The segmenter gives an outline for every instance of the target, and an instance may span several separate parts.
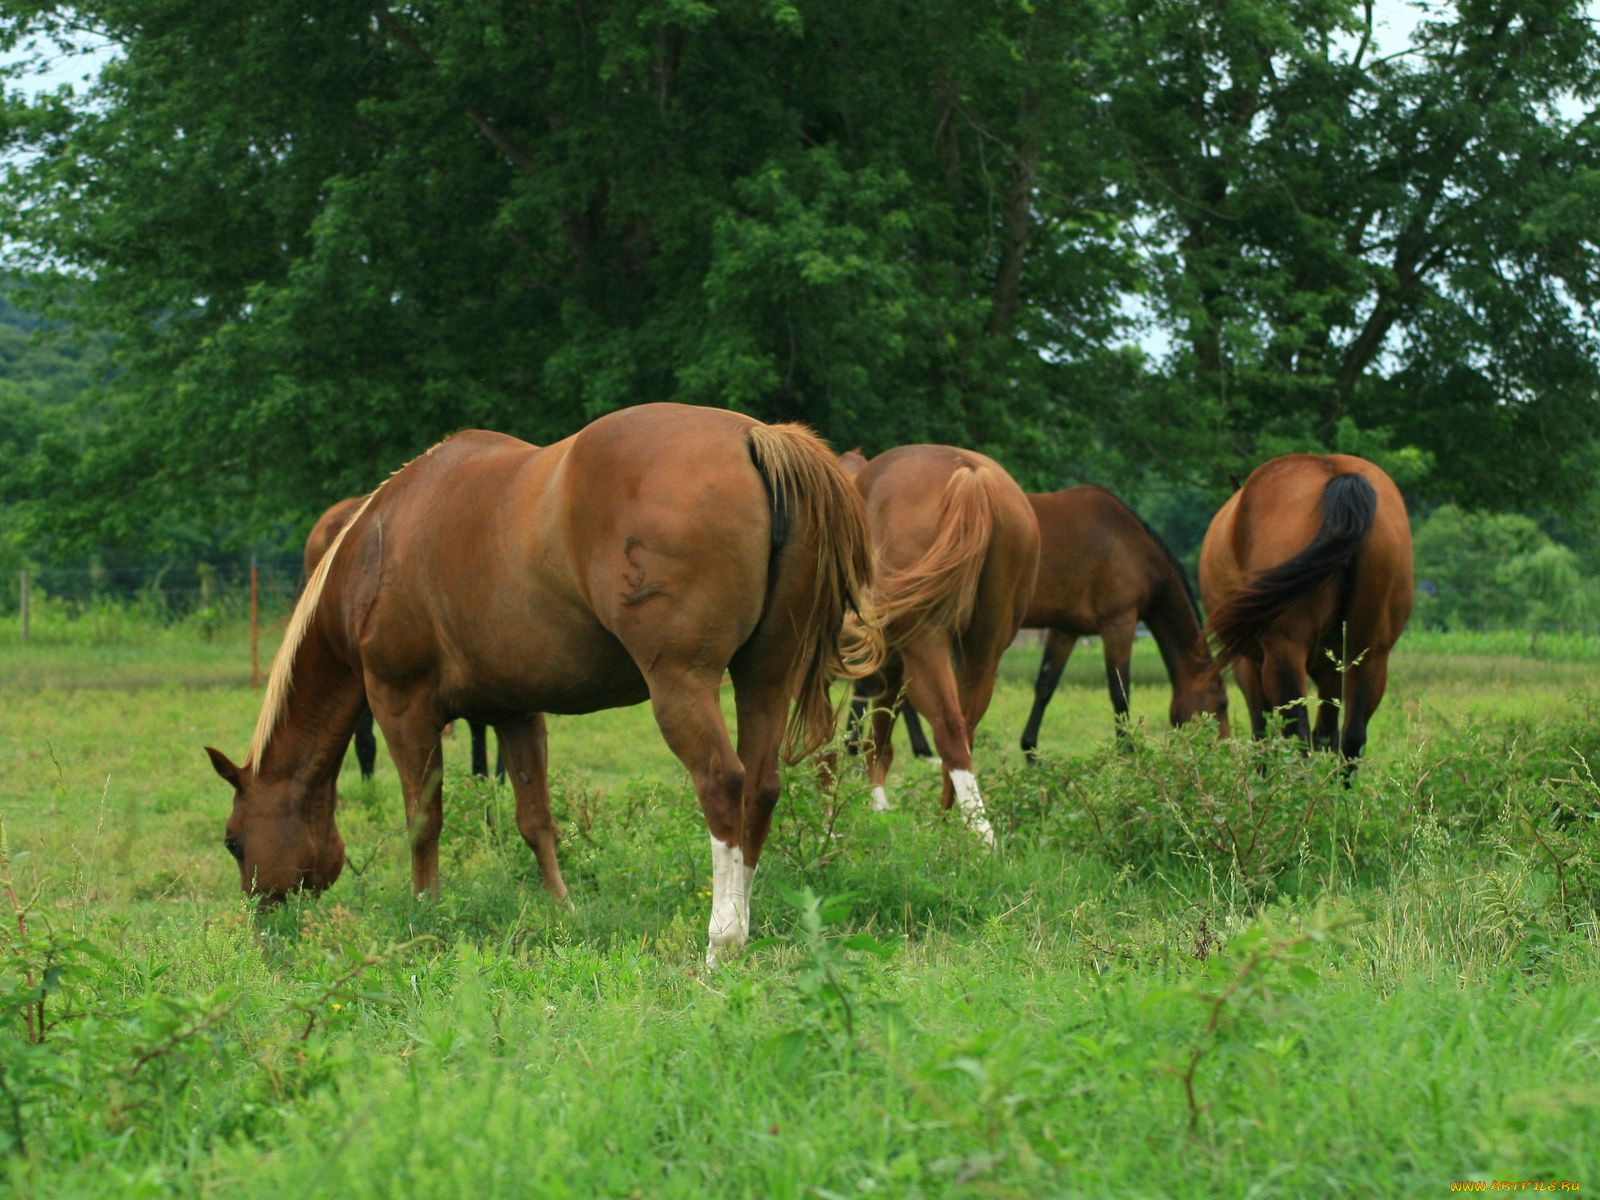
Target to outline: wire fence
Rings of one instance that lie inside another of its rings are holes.
[[[302,567],[300,557],[273,555],[209,561],[152,561],[107,565],[95,562],[83,566],[18,568],[0,589],[0,615],[33,621],[43,615],[69,620],[113,607],[135,616],[161,623],[248,616],[253,597],[258,608],[275,611],[290,606],[302,583]]]
[[[18,640],[115,641],[119,629],[192,625],[203,638],[223,626],[243,620],[269,628],[289,612],[304,580],[301,557],[282,553],[203,560],[149,560],[108,564],[96,561],[81,565],[17,568],[0,577],[0,644],[14,644]],[[1600,657],[1600,625],[1590,621],[1564,621],[1524,608],[1521,619],[1496,623],[1445,619],[1437,603],[1437,590],[1422,582],[1407,633],[1453,634],[1464,645],[1469,634],[1482,644],[1526,645],[1577,648],[1584,659]]]

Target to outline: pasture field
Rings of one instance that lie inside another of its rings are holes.
[[[0,642],[0,820],[0,1194],[28,1197],[662,1197],[1445,1196],[1461,1180],[1600,1186],[1600,783],[1600,655],[1590,643],[1429,633],[1401,642],[1364,765],[1348,790],[1327,758],[1165,727],[1167,689],[1148,641],[1135,654],[1133,733],[1116,742],[1095,644],[1081,645],[1044,724],[1039,769],[1015,751],[1038,651],[1013,648],[976,759],[1001,844],[993,854],[937,809],[937,773],[901,749],[890,783],[896,811],[873,814],[852,759],[831,788],[806,764],[792,770],[755,886],[753,946],[713,972],[702,963],[711,878],[707,839],[688,783],[642,708],[552,721],[550,755],[571,909],[549,903],[513,821],[509,790],[464,777],[465,729],[449,744],[441,900],[411,900],[398,786],[385,756],[371,785],[346,761],[340,817],[350,861],[334,889],[259,917],[247,910],[220,838],[229,798],[200,747],[241,755],[257,714],[237,627],[202,638],[184,629]]]

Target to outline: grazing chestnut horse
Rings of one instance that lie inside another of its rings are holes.
[[[442,809],[439,730],[455,716],[494,724],[516,793],[518,828],[536,855],[547,891],[564,899],[547,780],[545,712],[582,713],[649,700],[667,744],[690,771],[710,834],[714,883],[707,959],[747,939],[750,887],[778,796],[780,747],[797,758],[828,738],[834,725],[828,682],[875,668],[883,657],[870,616],[861,624],[859,662],[840,645],[847,607],[864,612],[871,562],[863,504],[823,442],[799,426],[767,426],[735,413],[675,405],[645,405],[612,413],[547,449],[484,430],[457,434],[409,463],[373,493],[324,554],[289,623],[244,765],[208,747],[214,768],[235,790],[224,843],[238,861],[242,888],[269,899],[335,882],[345,853],[335,822],[334,775],[364,703],[369,703],[399,771],[405,797],[415,893],[437,892]],[[738,722],[737,754],[722,716],[718,691],[725,672],[732,676]]]
[[[1295,454],[1273,459],[1257,468],[1211,521],[1200,555],[1200,583],[1220,667],[1231,665],[1248,702],[1253,735],[1264,736],[1270,711],[1282,711],[1287,729],[1313,746],[1338,749],[1352,767],[1364,748],[1368,722],[1385,694],[1388,657],[1409,616],[1413,600],[1412,543],[1404,501],[1391,479],[1374,464],[1353,456]],[[1313,727],[1304,699],[1308,673],[1322,702]]]
[[[316,565],[344,526],[359,509],[366,497],[360,496],[338,500],[320,516],[308,536],[304,550],[303,581],[309,581]],[[368,780],[373,777],[376,759],[376,742],[373,731],[373,719],[370,709],[364,709],[357,723],[354,735],[354,746],[361,777]],[[487,778],[487,726],[480,722],[468,721],[471,743],[471,771],[476,776]],[[497,755],[497,774],[502,780],[505,775],[503,760]]]
[[[908,700],[930,720],[944,771],[942,808],[958,801],[965,822],[992,846],[994,840],[973,770],[971,739],[991,700],[1000,656],[1016,634],[1033,589],[1039,558],[1039,530],[1025,496],[1003,467],[980,453],[939,444],[897,447],[868,461],[848,455],[844,463],[865,498],[877,572],[872,604],[882,623],[889,657],[867,690],[887,706],[905,689]],[[884,784],[892,759],[892,712],[883,706],[872,711],[873,736],[866,755],[875,808],[888,807]]]

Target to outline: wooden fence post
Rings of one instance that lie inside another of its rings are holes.
[[[28,641],[30,628],[30,578],[28,568],[22,567],[20,575],[20,601],[21,639],[24,643]]]
[[[260,688],[259,656],[258,597],[258,571],[256,555],[252,554],[250,566],[250,612],[251,634],[251,676],[253,688]]]

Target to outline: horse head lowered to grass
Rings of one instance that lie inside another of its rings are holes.
[[[440,729],[458,715],[495,725],[516,797],[518,823],[553,897],[565,897],[548,791],[544,713],[582,713],[649,700],[665,740],[690,773],[712,839],[713,893],[708,958],[748,936],[750,887],[778,797],[780,749],[797,758],[829,738],[834,722],[828,682],[876,667],[882,651],[871,619],[856,625],[854,648],[840,644],[848,608],[865,612],[871,564],[863,502],[823,442],[799,426],[767,426],[735,413],[675,405],[645,405],[612,413],[547,449],[483,430],[458,434],[418,457],[377,489],[325,553],[292,616],[271,674],[251,746],[242,766],[208,747],[215,770],[236,789],[225,837],[245,891],[274,900],[296,889],[329,887],[343,867],[343,847],[335,822],[334,775],[364,704],[370,705],[399,771],[405,800],[415,893],[436,892],[442,811]],[[732,746],[717,697],[725,671],[733,681],[739,748]]]
[[[1288,730],[1313,746],[1338,749],[1352,765],[1365,748],[1368,722],[1385,694],[1388,657],[1410,614],[1413,600],[1413,572],[1410,528],[1403,499],[1393,481],[1376,465],[1354,456],[1297,454],[1275,458],[1258,467],[1216,514],[1205,537],[1200,558],[1200,583],[1220,667],[1231,665],[1247,701],[1254,736],[1264,737],[1271,713],[1282,713]],[[1313,724],[1305,702],[1307,674],[1319,691],[1320,708]]]

